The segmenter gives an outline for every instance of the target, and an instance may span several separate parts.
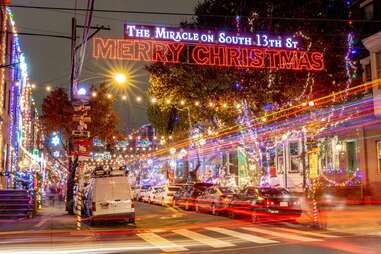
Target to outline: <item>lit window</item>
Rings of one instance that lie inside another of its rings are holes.
[[[381,76],[381,51],[380,51],[376,53],[376,72],[377,78],[380,78]]]
[[[372,2],[371,4],[369,4],[363,7],[364,13],[364,15],[365,19],[369,20],[373,19],[374,15],[374,6]]]
[[[376,143],[377,147],[377,152],[378,168],[378,173],[381,174],[381,141],[377,141]]]
[[[364,67],[364,71],[365,75],[363,76],[365,76],[365,80],[364,80],[365,82],[373,80],[372,79],[371,70],[371,66],[370,64],[366,64]]]

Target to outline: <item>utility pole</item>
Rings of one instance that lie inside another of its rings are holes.
[[[70,87],[70,96],[71,100],[73,100],[74,94],[74,83],[75,75],[76,57],[76,34],[77,22],[75,17],[73,17],[72,20],[72,24],[71,43],[71,68]]]
[[[88,156],[88,149],[90,145],[90,134],[87,128],[87,124],[92,120],[88,115],[90,108],[87,99],[76,98],[76,95],[78,79],[76,71],[77,59],[77,51],[81,49],[84,45],[87,42],[101,30],[110,30],[110,27],[100,26],[90,26],[90,24],[81,25],[77,25],[77,21],[74,16],[72,19],[71,44],[71,64],[70,87],[70,98],[75,112],[73,117],[73,121],[78,122],[77,128],[73,130],[69,139],[69,172],[67,182],[67,198],[66,209],[70,214],[74,212],[74,192],[75,178],[77,173],[77,169],[81,160],[85,160]],[[96,29],[93,33],[82,40],[81,44],[77,45],[77,28],[90,29]],[[79,182],[78,184],[79,189],[80,189]],[[80,230],[80,223],[78,227]]]

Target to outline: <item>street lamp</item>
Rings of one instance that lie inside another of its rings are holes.
[[[122,73],[115,73],[113,77],[117,84],[122,84],[126,83],[127,79],[127,78],[126,74]]]

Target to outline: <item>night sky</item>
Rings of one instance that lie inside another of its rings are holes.
[[[53,87],[69,87],[70,65],[70,40],[31,36],[21,36],[22,49],[26,56],[29,64],[29,72],[31,81],[35,83],[37,88],[34,92],[34,96],[39,106],[46,93],[45,88],[48,84]],[[133,86],[124,91],[129,97],[129,102],[123,102],[119,99],[115,106],[120,119],[120,130],[137,127],[148,122],[145,107],[148,102],[137,105],[134,99],[138,96],[145,96],[147,85],[148,75],[144,70],[144,63],[118,62],[105,62],[97,61],[87,57],[80,80],[88,79],[87,83],[99,83],[102,79],[93,76],[103,76],[111,69],[119,68],[128,69],[134,74]],[[71,35],[71,18],[74,13],[69,11],[45,10],[13,8],[17,29],[21,32],[55,34],[60,35]],[[177,25],[182,21],[189,19],[189,17],[153,15],[110,13],[95,12],[92,24],[110,26],[111,31],[101,31],[98,36],[123,38],[123,26],[125,22],[149,24]],[[101,9],[168,12],[193,13],[194,7],[200,0],[96,0],[94,9]],[[62,7],[74,8],[75,0],[35,0],[31,1],[23,0],[14,0],[10,3],[17,5],[24,5]],[[77,12],[78,23],[83,25],[83,12]],[[85,8],[86,0],[77,0],[79,7]],[[92,50],[90,44],[87,52]],[[120,90],[113,91],[120,94]]]

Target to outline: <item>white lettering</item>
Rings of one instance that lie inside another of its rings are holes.
[[[212,34],[202,34],[201,37],[201,41],[203,42],[207,42],[211,43],[214,42],[214,35]]]
[[[252,39],[251,37],[233,36],[226,35],[224,32],[220,32],[218,38],[218,42],[222,44],[226,44],[243,45],[251,45],[252,43]]]
[[[155,38],[158,39],[166,39],[166,29],[162,27],[156,27],[155,32]]]
[[[127,25],[127,29],[128,35],[129,37],[133,37],[134,36],[133,33],[135,29],[135,26],[129,25]]]

